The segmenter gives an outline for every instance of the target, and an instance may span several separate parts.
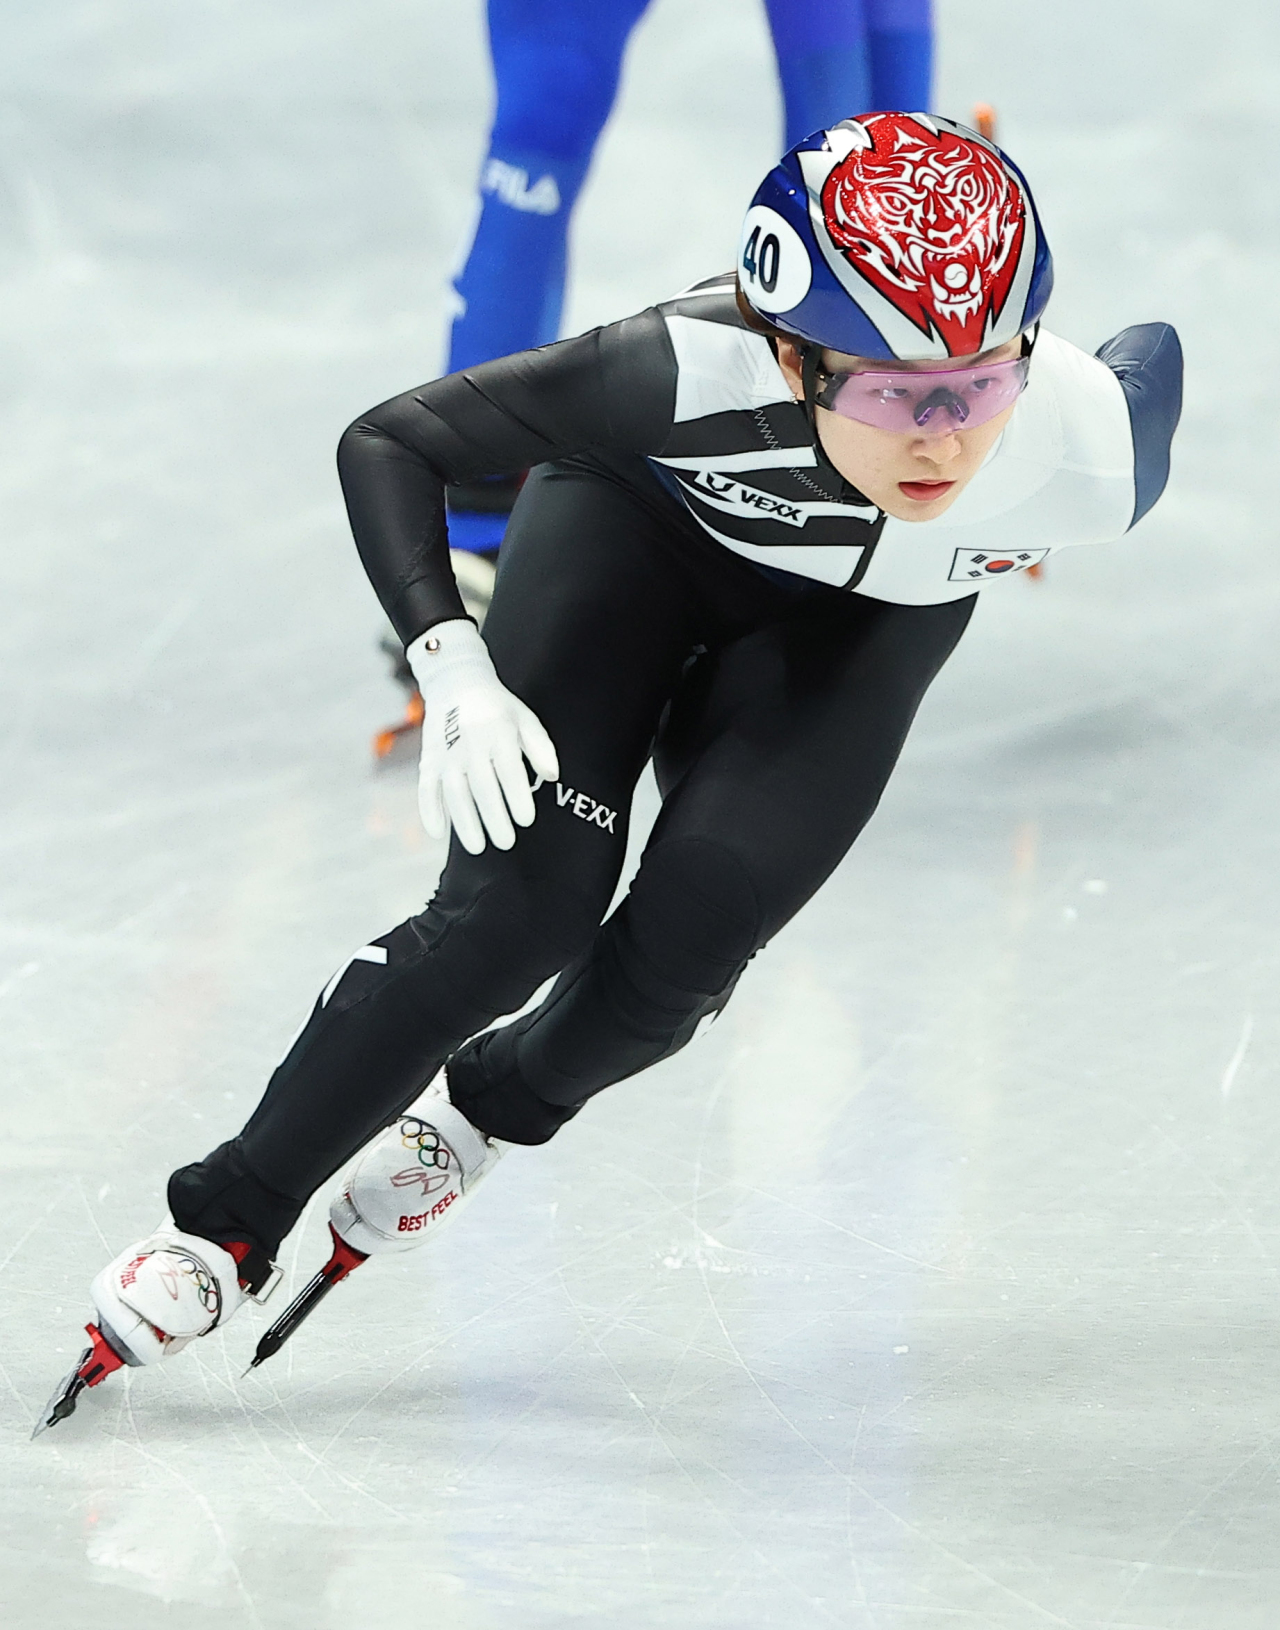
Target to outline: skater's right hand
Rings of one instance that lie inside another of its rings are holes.
[[[536,715],[500,683],[483,639],[471,620],[457,619],[436,624],[406,647],[406,655],[422,694],[424,706],[418,804],[425,829],[431,837],[445,838],[451,825],[465,849],[479,855],[488,840],[501,850],[511,849],[516,836],[513,824],[529,826],[536,811],[524,759],[544,781],[559,779],[556,750]]]

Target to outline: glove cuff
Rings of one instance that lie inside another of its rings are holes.
[[[475,675],[496,678],[489,652],[474,622],[465,617],[436,623],[406,647],[405,655],[420,690],[424,693],[445,674],[469,670]]]

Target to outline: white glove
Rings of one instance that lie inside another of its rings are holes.
[[[422,694],[424,706],[418,804],[425,829],[431,837],[445,838],[451,824],[464,848],[479,855],[488,839],[500,850],[512,848],[516,835],[512,822],[527,827],[536,817],[532,789],[522,760],[526,757],[539,777],[550,782],[559,778],[557,751],[535,714],[500,683],[480,633],[470,620],[456,619],[436,624],[406,647],[406,656]]]

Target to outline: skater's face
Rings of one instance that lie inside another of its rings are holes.
[[[982,464],[1015,409],[1016,400],[1003,411],[971,428],[958,427],[948,418],[949,429],[903,433],[864,423],[819,406],[815,408],[816,423],[824,452],[834,467],[872,502],[889,515],[904,521],[928,521],[948,510]],[[854,357],[827,350],[822,353],[822,368],[830,373],[887,372],[925,372],[938,367],[937,363],[892,363]],[[777,343],[779,365],[797,401],[805,399],[800,353],[792,343],[779,339]],[[971,360],[985,365],[1013,360],[1022,353],[1020,338]]]

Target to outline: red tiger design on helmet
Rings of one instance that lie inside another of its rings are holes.
[[[826,230],[849,264],[925,334],[939,334],[951,355],[971,355],[982,351],[990,324],[1002,311],[1018,266],[1026,225],[1027,203],[1015,179],[987,147],[941,126],[935,129],[906,114],[886,113],[860,118],[871,144],[854,150],[832,169],[822,188],[821,203]]]

